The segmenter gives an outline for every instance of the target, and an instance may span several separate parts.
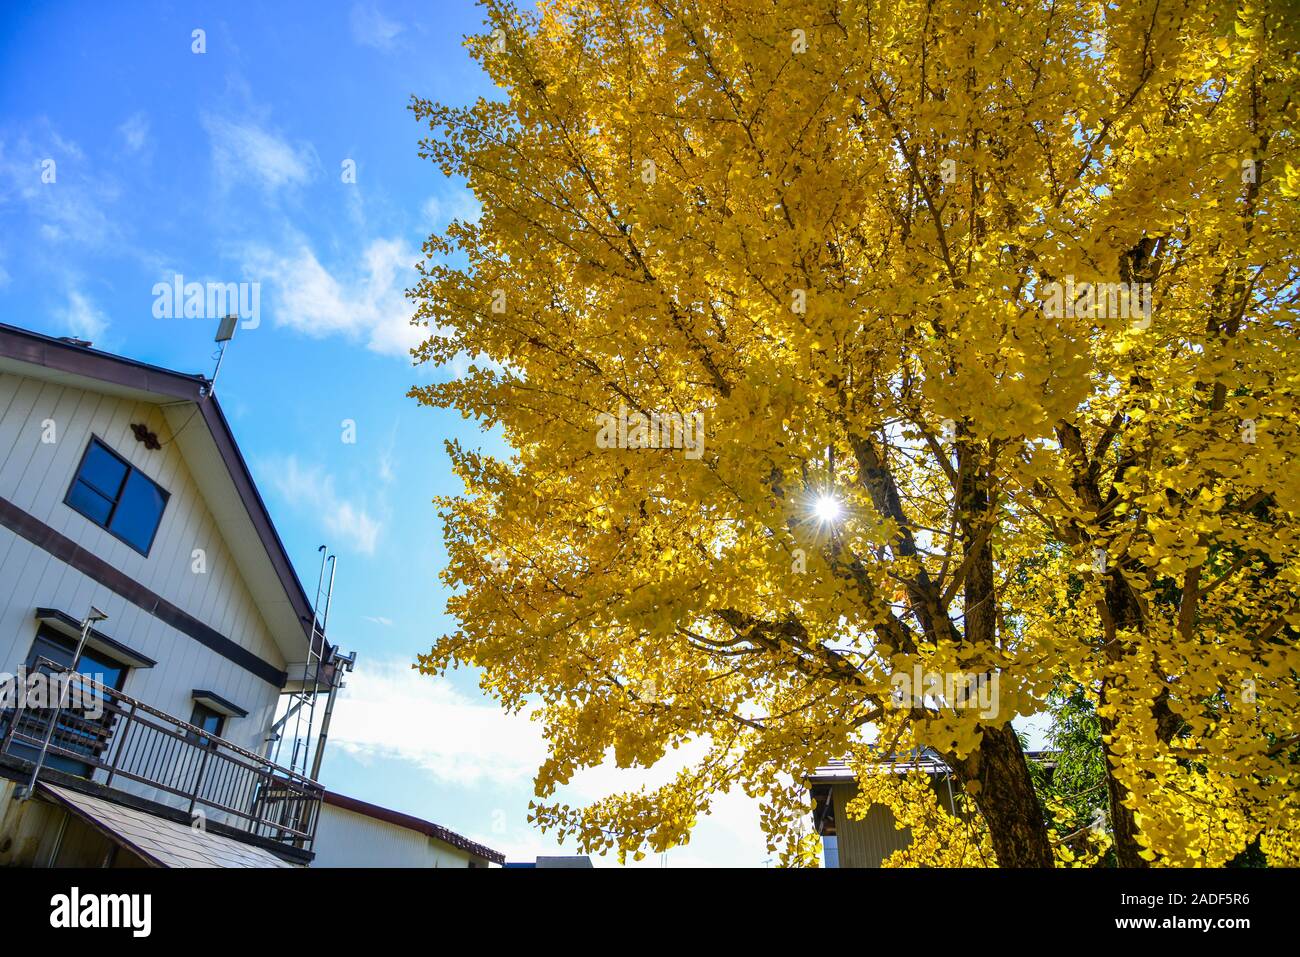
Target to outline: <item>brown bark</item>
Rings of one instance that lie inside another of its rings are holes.
[[[1107,773],[1107,785],[1114,845],[1118,866],[1144,868],[1150,864],[1139,855],[1142,847],[1137,840],[1138,829],[1133,812],[1126,804],[1130,791],[1116,778],[1115,771],[1118,761],[1109,745],[1104,744]],[[1105,603],[1112,624],[1107,628],[1107,648],[1113,660],[1121,660],[1126,653],[1114,639],[1116,630],[1145,630],[1141,609],[1133,592],[1118,570],[1112,570],[1107,580]],[[1170,707],[1168,691],[1164,690],[1151,706],[1158,738],[1166,743],[1172,741],[1182,721]],[[1099,724],[1104,741],[1114,741],[1114,721],[1099,715]],[[1104,681],[1100,690],[1100,704],[1103,708],[1117,691],[1109,681]]]
[[[1124,804],[1129,794],[1128,790],[1115,776],[1115,761],[1111,748],[1105,747],[1105,757],[1107,769],[1106,782],[1116,862],[1119,867],[1136,868],[1146,868],[1150,863],[1140,856],[1141,847],[1137,840],[1138,828],[1132,811]],[[1114,722],[1106,717],[1099,717],[1099,725],[1104,739],[1110,739],[1114,733]],[[1112,689],[1104,683],[1100,693],[1100,702],[1104,707]]]
[[[1130,651],[1119,639],[1119,632],[1145,633],[1146,623],[1141,607],[1121,568],[1111,567],[1106,574],[1104,598],[1099,604],[1104,630],[1104,653],[1112,663],[1120,663]],[[1104,530],[1114,522],[1114,513],[1107,511],[1100,489],[1101,458],[1097,453],[1089,458],[1081,433],[1072,423],[1061,423],[1057,429],[1058,437],[1072,460],[1072,485],[1081,502],[1099,519],[1099,526]],[[1114,845],[1118,866],[1143,868],[1149,865],[1140,855],[1142,848],[1136,839],[1139,831],[1132,810],[1126,806],[1130,791],[1116,778],[1117,757],[1109,744],[1103,744],[1107,773],[1107,789]],[[1167,743],[1174,737],[1182,721],[1171,708],[1167,689],[1152,703],[1152,714],[1156,720],[1158,737]],[[1113,740],[1114,726],[1111,720],[1098,716],[1104,742]],[[1117,693],[1112,683],[1103,681],[1100,691],[1100,702],[1103,706]],[[1116,481],[1131,464],[1127,454],[1116,466]],[[1108,447],[1113,438],[1109,436],[1097,446],[1099,452]],[[1121,424],[1118,420],[1112,425],[1117,435]]]
[[[984,728],[980,747],[964,758],[943,755],[967,791],[971,792],[988,828],[999,866],[1015,868],[1046,868],[1054,866],[1053,854],[1041,808],[1031,782],[1026,761],[1017,738],[1009,723],[996,728]]]
[[[1053,867],[1054,861],[1045,820],[1029,774],[1027,762],[1010,722],[1000,726],[983,728],[979,749],[964,759],[946,758],[973,797],[988,827],[1000,867]],[[971,645],[978,660],[991,661],[997,649],[997,600],[990,526],[995,521],[991,491],[995,449],[991,446],[958,440],[957,515],[963,542],[965,640]]]

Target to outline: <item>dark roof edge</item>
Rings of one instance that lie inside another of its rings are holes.
[[[325,791],[324,802],[333,806],[431,836],[453,846],[480,856],[498,864],[505,864],[505,855],[434,823],[400,812],[346,796],[334,791]]]
[[[215,394],[211,392],[206,401],[199,402],[199,407],[236,487],[282,584],[293,603],[305,636],[311,638],[313,613],[311,604],[251,474],[250,470],[234,438],[233,433]]]
[[[207,381],[203,376],[178,372],[88,347],[76,345],[51,336],[5,323],[0,323],[0,354],[10,358],[131,388],[197,401],[200,389]]]
[[[312,611],[311,604],[301,583],[217,400],[209,391],[210,382],[204,376],[181,373],[91,348],[71,344],[56,338],[0,322],[0,356],[63,372],[196,403],[199,408],[239,495],[286,593],[295,609],[305,636],[312,634]]]

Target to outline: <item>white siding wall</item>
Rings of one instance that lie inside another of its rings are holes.
[[[472,855],[419,832],[382,821],[328,804],[322,804],[313,850],[316,855],[310,866],[325,867],[468,868]]]
[[[160,411],[154,406],[0,372],[0,495],[275,667],[282,670],[286,665],[189,473]],[[79,619],[93,603],[110,615],[100,630],[159,663],[154,668],[129,671],[123,692],[186,720],[191,715],[191,689],[208,689],[250,711],[246,718],[228,718],[223,736],[256,752],[274,715],[279,689],[132,604],[8,530],[0,526],[0,671],[13,672],[26,658],[38,625],[33,618],[35,607],[56,607]],[[171,494],[149,556],[143,556],[63,503],[92,432]],[[164,444],[160,450],[148,451],[129,430],[132,422],[145,422]],[[193,573],[191,554],[196,547],[206,550],[207,574]],[[42,444],[42,423],[49,418],[57,427],[57,443]]]

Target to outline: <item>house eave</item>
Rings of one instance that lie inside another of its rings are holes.
[[[190,472],[219,524],[227,535],[237,561],[251,570],[244,578],[287,661],[303,657],[303,640],[312,634],[312,606],[270,516],[208,379],[200,375],[184,374],[0,322],[0,373],[7,372],[156,405],[162,410],[186,459],[198,466]],[[206,428],[196,429],[182,427],[195,413]],[[256,549],[242,543],[256,541]]]

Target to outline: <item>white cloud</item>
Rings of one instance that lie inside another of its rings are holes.
[[[500,789],[518,789],[513,798],[508,792],[500,795],[503,807],[532,795],[532,778],[547,756],[540,726],[525,714],[509,715],[487,697],[473,698],[457,690],[448,679],[422,675],[404,661],[361,660],[350,677],[332,722],[331,747],[341,747],[361,763],[388,758],[412,764],[443,784],[468,787],[485,782]],[[690,846],[668,852],[669,867],[733,865],[756,866],[767,857],[756,802],[737,790],[714,796],[711,812],[698,821]],[[678,769],[703,756],[705,746],[697,742],[671,752],[652,768],[617,769],[610,757],[599,767],[582,770],[556,795],[563,803],[586,803],[610,794],[668,783]],[[528,860],[540,854],[574,853],[573,843],[557,850],[554,834],[512,827],[509,833],[473,834],[474,839],[506,852],[509,860]],[[640,866],[658,866],[657,856],[640,862]],[[614,856],[596,861],[598,867],[615,863]]]
[[[353,38],[359,44],[383,50],[391,48],[394,40],[403,30],[402,26],[384,16],[376,7],[362,4],[356,4],[351,8],[350,25]]]
[[[485,780],[498,785],[526,786],[546,755],[539,727],[522,715],[508,715],[493,703],[473,700],[456,690],[449,681],[421,675],[403,661],[360,661],[349,679],[332,722],[331,743],[359,758],[395,758],[418,766],[436,779],[458,785],[471,785]]]
[[[296,148],[276,133],[250,121],[235,121],[211,115],[203,115],[202,122],[212,140],[212,158],[218,181],[224,186],[240,178],[251,178],[268,190],[307,183],[318,165],[314,149],[308,143]]]
[[[369,621],[387,627],[391,627],[394,623],[392,619],[384,616],[363,616],[363,620]]]
[[[268,464],[267,472],[271,477],[271,484],[286,501],[295,507],[309,509],[321,519],[327,531],[362,554],[373,555],[381,530],[381,523],[370,514],[364,506],[354,503],[338,493],[332,476],[317,466],[304,466],[292,455]]]
[[[461,188],[448,195],[431,195],[422,205],[421,210],[426,228],[441,232],[453,219],[468,222],[477,222],[481,214],[481,207],[473,193],[467,188]]]
[[[0,210],[13,201],[21,202],[36,222],[41,239],[51,244],[69,240],[83,247],[121,247],[123,243],[121,232],[105,213],[104,208],[113,205],[121,191],[112,179],[101,175],[92,177],[89,172],[98,168],[86,162],[85,154],[75,142],[66,140],[45,123],[13,140],[0,139]]]
[[[400,419],[395,419],[385,447],[379,454],[377,462],[377,476],[382,483],[390,483],[395,480],[396,450],[397,433]]]
[[[525,713],[509,715],[489,698],[473,699],[456,690],[449,680],[422,675],[406,662],[391,660],[360,664],[349,680],[334,720],[339,730],[331,732],[332,740],[358,756],[399,758],[419,766],[441,781],[465,785],[487,780],[497,784],[528,786],[548,753],[540,726]],[[588,800],[643,786],[654,787],[667,783],[681,767],[703,755],[704,747],[696,743],[672,752],[652,768],[619,769],[611,760],[578,772],[564,791]]]
[[[67,305],[58,313],[63,325],[73,335],[79,338],[94,341],[102,338],[108,327],[108,321],[102,312],[83,294],[76,290],[70,290]]]
[[[346,274],[337,275],[326,268],[304,240],[287,253],[256,244],[245,248],[242,257],[245,274],[271,287],[270,312],[277,324],[316,338],[339,335],[364,342],[374,352],[404,356],[425,337],[423,328],[409,325],[415,307],[404,296],[406,284],[415,282],[414,266],[421,254],[399,239],[374,239],[355,256],[356,265]]]
[[[128,118],[118,129],[129,151],[136,154],[141,151],[147,143],[150,130],[150,123],[148,117],[142,112],[137,112]]]

